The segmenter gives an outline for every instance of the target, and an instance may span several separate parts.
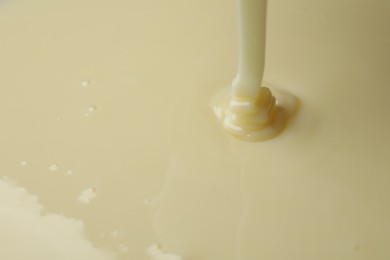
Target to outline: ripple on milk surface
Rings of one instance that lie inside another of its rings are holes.
[[[97,260],[112,260],[117,259],[112,253],[95,248],[90,241],[86,240],[83,223],[78,220],[66,218],[60,215],[47,213],[43,213],[43,206],[39,204],[37,197],[30,194],[23,188],[21,188],[5,180],[0,180],[0,259],[35,260],[35,259],[46,260],[63,260],[67,259],[78,260],[92,259]]]

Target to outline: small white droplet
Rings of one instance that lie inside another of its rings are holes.
[[[90,112],[95,112],[97,108],[95,105],[93,105],[89,107],[88,110]]]
[[[86,112],[85,115],[87,117],[89,116],[97,110],[97,106],[93,105],[92,105],[88,107]]]
[[[128,246],[124,245],[125,244],[120,244],[118,247],[118,251],[120,254],[124,254],[128,252]]]
[[[62,119],[62,117],[57,117],[57,121],[61,121]]]
[[[90,81],[86,80],[85,80],[81,82],[81,86],[84,87],[86,87],[90,85]]]
[[[95,188],[88,188],[81,192],[81,193],[78,198],[78,201],[83,204],[89,204],[91,201],[95,199],[97,195],[96,190]]]
[[[27,161],[23,161],[19,164],[22,166],[26,166],[27,165]]]
[[[73,175],[74,174],[73,170],[70,169],[66,171],[66,174],[69,175]]]
[[[59,168],[60,167],[56,164],[52,164],[51,166],[50,164],[49,170],[52,171],[57,171]]]

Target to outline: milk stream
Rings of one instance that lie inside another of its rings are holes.
[[[280,102],[287,100],[284,96],[277,100],[270,89],[266,87],[262,87],[265,61],[266,37],[266,26],[267,0],[238,0],[238,17],[239,47],[238,70],[236,77],[233,81],[229,104],[225,107],[218,102],[215,105],[214,111],[221,109],[224,113],[216,115],[223,121],[223,126],[226,131],[234,136],[247,141],[259,141],[269,139],[278,135],[284,128],[287,122],[288,117],[294,115],[297,105],[297,100],[292,96],[286,93],[282,94],[288,98],[288,103]]]

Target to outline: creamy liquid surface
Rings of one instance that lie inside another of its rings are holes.
[[[387,26],[390,22],[390,4],[386,1],[290,1],[269,1],[265,81],[295,94],[303,102],[300,111],[285,131],[275,139],[260,143],[245,143],[225,134],[209,106],[210,99],[230,84],[236,70],[237,58],[236,2],[211,1],[90,1],[8,0],[0,3],[0,70],[0,115],[2,119],[0,141],[0,174],[8,178],[37,196],[47,212],[61,216],[63,223],[73,218],[83,222],[86,238],[77,230],[73,241],[91,241],[95,253],[116,259],[168,259],[203,260],[214,259],[322,260],[371,259],[386,260],[390,258],[390,162],[388,158],[390,144],[389,97],[390,38]],[[20,241],[19,248],[27,250],[36,233],[21,234],[2,229],[0,237]],[[52,234],[52,240],[66,246],[68,237]],[[12,213],[7,200],[1,200],[0,208]],[[20,226],[1,215],[0,222]],[[3,184],[0,191],[6,191],[11,184]],[[46,245],[35,250],[45,251]]]

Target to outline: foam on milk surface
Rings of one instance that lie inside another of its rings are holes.
[[[0,259],[12,259],[25,260],[38,259],[42,260],[63,259],[78,259],[83,260],[87,259],[108,260],[112,260],[117,259],[112,252],[101,250],[93,246],[91,242],[85,239],[84,225],[81,221],[64,217],[65,216],[45,212],[37,197],[30,194],[23,188],[17,186],[7,181],[0,180],[0,238],[3,242],[0,245]]]
[[[79,202],[83,204],[88,204],[97,197],[96,188],[88,188],[84,190],[83,190],[77,199],[78,199]]]
[[[52,164],[49,166],[49,170],[53,172],[55,172],[59,170],[59,166],[56,164]]]

